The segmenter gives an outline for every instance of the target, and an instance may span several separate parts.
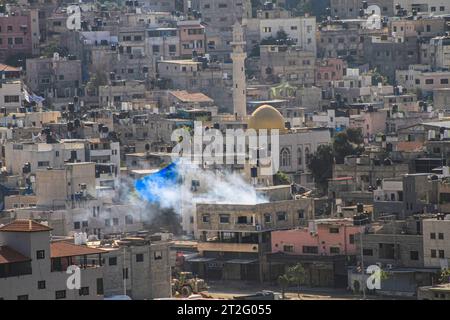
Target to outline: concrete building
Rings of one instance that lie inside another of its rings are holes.
[[[4,61],[9,57],[13,55],[20,54],[27,56],[35,55],[39,53],[39,41],[40,37],[38,13],[38,9],[20,10],[13,10],[5,14],[1,14],[0,19],[0,61]]]
[[[0,227],[0,298],[6,300],[57,300],[61,299],[74,300],[88,300],[103,299],[103,277],[102,256],[103,250],[90,248],[63,241],[50,242],[50,233],[52,229],[44,225],[31,220],[16,220],[11,223]],[[66,272],[67,268],[72,265],[79,266],[81,289],[68,289],[67,284],[69,276]]]
[[[359,250],[361,250],[361,243],[365,268],[371,265],[377,265],[383,270],[389,273],[389,277],[385,280],[381,280],[381,290],[376,290],[378,294],[397,296],[416,296],[418,287],[429,285],[436,280],[436,268],[428,268],[424,267],[423,245],[423,237],[420,228],[421,221],[414,219],[403,221],[387,220],[377,223],[365,228],[364,233],[356,235],[355,240]],[[358,292],[361,292],[361,280],[366,281],[368,274],[363,276],[354,270],[349,270],[349,287]],[[361,256],[356,257],[361,261]],[[360,238],[362,235],[362,242]]]
[[[331,12],[332,16],[337,16],[342,19],[352,19],[360,17],[360,10],[363,9],[363,5],[361,1],[357,0],[331,0],[330,3]],[[367,1],[367,6],[378,6],[381,16],[386,16],[390,17],[394,16],[394,6],[396,2],[393,0],[371,0]]]
[[[22,81],[18,80],[12,80],[14,81],[9,81],[1,84],[0,91],[0,102],[5,113],[7,114],[11,112],[18,112],[24,105],[25,97],[24,99],[23,85]]]
[[[407,70],[412,65],[419,63],[419,45],[416,37],[405,37],[401,42],[396,38],[391,38],[382,36],[378,37],[373,36],[366,39],[364,43],[365,56],[370,65],[371,68],[375,68],[381,73],[387,77],[389,82],[394,83],[396,75],[396,70]]]
[[[270,37],[277,38],[277,33],[280,31],[284,31],[290,39],[294,41],[295,45],[305,51],[309,51],[315,54],[317,50],[316,45],[316,17],[294,17],[290,18],[268,19],[260,19],[259,25],[260,31],[260,40]]]
[[[315,73],[315,85],[322,87],[331,87],[333,82],[343,80],[344,70],[346,66],[345,62],[341,59],[333,58],[327,58],[325,59],[316,60]]]
[[[155,68],[157,61],[162,60],[170,60],[180,56],[180,48],[181,44],[180,40],[179,31],[177,28],[163,27],[157,27],[155,28],[149,28],[147,31],[147,36],[145,40],[146,44],[146,51],[151,58]]]
[[[430,67],[425,65],[412,65],[406,70],[396,70],[396,80],[398,84],[404,87],[409,91],[416,91],[420,92],[422,96],[428,96],[433,94],[433,90],[438,89],[443,89],[448,88],[450,79],[450,71],[432,71]]]
[[[80,96],[80,89],[82,85],[81,65],[81,61],[71,58],[63,58],[58,55],[60,54],[55,53],[53,58],[43,58],[27,59],[26,62],[27,69],[26,78],[26,82],[31,90],[41,95],[50,101],[55,103],[62,102],[73,102],[73,98]]]
[[[298,47],[279,45],[262,45],[260,48],[260,71],[261,69],[260,79],[264,82],[273,83],[277,83],[283,80],[288,81],[292,84],[310,86],[314,84],[315,78],[315,54],[309,51],[305,51]]]
[[[206,25],[206,35],[208,43],[207,50],[213,58],[225,58],[231,50],[232,34],[232,27],[236,22],[240,22],[245,18],[251,18],[252,9],[251,0],[234,0],[230,1],[218,0],[198,0],[198,9],[202,16],[202,20]]]
[[[450,239],[450,219],[445,219],[443,215],[442,218],[427,219],[423,220],[423,249],[424,263],[426,267],[432,267],[444,269],[448,269],[450,260],[450,247],[448,239]]]
[[[34,173],[39,169],[43,169],[48,167],[57,168],[62,168],[68,160],[85,162],[85,150],[84,143],[79,141],[72,142],[68,142],[50,144],[46,143],[18,142],[8,142],[5,146],[5,159],[7,171],[13,174],[22,174],[24,166],[28,163],[31,165],[25,170],[30,173]]]
[[[134,300],[142,300],[162,298],[168,298],[172,296],[171,287],[172,267],[176,266],[174,253],[170,250],[172,242],[168,239],[162,239],[161,236],[150,236],[150,238],[136,237],[123,238],[119,240],[108,240],[101,242],[88,243],[89,247],[102,249],[106,251],[104,257],[105,261],[104,270],[104,295],[107,297],[126,294]]]
[[[346,157],[344,164],[335,164],[333,168],[333,178],[346,177],[353,177],[358,190],[366,190],[370,186],[375,186],[377,179],[392,178],[399,177],[409,172],[409,167],[408,163],[385,163],[378,159],[371,159],[367,156],[361,157]]]
[[[195,221],[197,225],[197,230],[201,234],[198,249],[202,258],[190,260],[192,270],[201,276],[211,279],[236,280],[247,280],[260,281],[269,280],[269,271],[266,256],[271,250],[271,232],[275,230],[292,228],[301,225],[305,226],[308,220],[313,218],[313,198],[305,198],[296,200],[279,201],[249,205],[215,204],[197,204]]]
[[[449,109],[450,107],[450,88],[442,88],[440,89],[434,89],[433,92],[433,102],[434,106],[438,109]]]
[[[357,253],[355,239],[355,235],[360,232],[358,226],[353,226],[353,222],[349,219],[318,219],[309,222],[308,228],[303,228],[288,230],[273,231],[271,235],[272,245],[272,254],[268,257],[270,266],[272,279],[276,279],[279,275],[284,274],[288,266],[296,263],[300,263],[304,266],[306,273],[305,285],[313,286],[338,287],[345,287],[347,284],[347,275],[346,273],[347,261],[352,259]]]
[[[415,10],[418,12],[422,12],[437,15],[450,14],[450,6],[446,0],[424,0],[420,1],[412,0],[400,0],[395,3],[399,3],[401,7],[411,12]]]
[[[183,58],[190,58],[194,55],[202,55],[206,53],[207,40],[206,39],[205,27],[200,21],[196,20],[183,20],[177,22],[178,31],[180,42],[180,56]]]
[[[431,66],[436,69],[443,69],[450,70],[450,36],[445,36],[443,37],[437,37],[430,40],[430,47],[432,48],[431,57]]]

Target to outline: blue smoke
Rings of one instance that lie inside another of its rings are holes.
[[[179,173],[179,168],[177,162],[172,162],[171,164],[157,172],[150,175],[144,177],[135,181],[135,189],[141,198],[151,203],[161,203],[161,197],[164,193],[160,191],[175,188],[177,188],[181,177]]]

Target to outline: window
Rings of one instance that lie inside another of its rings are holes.
[[[228,224],[230,221],[230,215],[220,215],[219,219],[220,223],[224,224]]]
[[[271,214],[265,214],[264,217],[264,222],[267,223],[271,223],[272,219],[272,218]]]
[[[318,247],[316,246],[303,246],[302,251],[304,252],[302,253],[309,254],[318,254]]]
[[[97,295],[103,295],[104,293],[103,282],[103,278],[97,278]]]
[[[248,223],[248,219],[247,216],[239,216],[237,219],[237,224],[246,224]]]
[[[28,295],[19,295],[18,297],[17,295],[17,300],[28,300],[28,298],[29,300]]]
[[[8,45],[13,45],[13,38],[8,38]]]
[[[82,226],[83,228],[87,228],[88,226],[88,221],[82,221]]]
[[[436,7],[433,6],[430,8],[431,12],[435,12],[436,11]]]
[[[125,223],[129,225],[129,224],[133,224],[133,217],[130,215],[126,215],[125,218]]]
[[[431,85],[434,84],[434,79],[426,79],[425,82],[425,84]]]
[[[444,11],[445,11],[445,6],[440,6],[440,8],[439,8],[441,12]]]
[[[448,78],[446,79],[442,79],[440,80],[440,84],[449,84],[449,79]]]
[[[111,219],[105,219],[105,227],[110,227],[111,225]]]
[[[204,223],[208,223],[210,222],[210,218],[209,214],[204,214],[206,215],[202,215],[202,222]]]
[[[349,242],[350,244],[354,244],[355,242],[355,236],[356,235],[353,234],[349,235]]]
[[[18,95],[5,95],[4,98],[4,102],[7,103],[17,103],[21,100],[20,99]]]
[[[109,266],[113,266],[117,265],[117,257],[110,257],[108,262]]]
[[[123,279],[128,279],[129,275],[128,272],[128,268],[123,268],[122,272],[123,270]]]
[[[339,228],[333,227],[331,228],[329,228],[329,233],[331,233],[338,234],[339,232]]]
[[[297,211],[298,215],[298,219],[304,219],[305,217],[305,210],[303,209],[301,209]]]
[[[23,44],[23,38],[19,37],[16,37],[15,40],[15,44],[19,44],[19,45]]]
[[[219,3],[218,7],[221,8],[227,8],[227,4],[223,3]]]
[[[414,260],[415,261],[419,260],[419,255],[418,251],[410,251],[410,260]]]
[[[285,221],[287,220],[287,216],[286,212],[277,212],[277,221]]]
[[[176,45],[169,45],[169,53],[175,53],[176,51]]]
[[[430,239],[436,239],[436,234],[434,233],[430,233]]]
[[[291,157],[290,150],[287,148],[283,148],[280,153],[280,160],[281,166],[286,167],[291,165]]]
[[[38,281],[38,289],[41,290],[46,288],[46,281]]]
[[[144,255],[142,254],[136,254],[136,262],[143,262],[144,260]]]
[[[119,219],[117,218],[113,218],[113,224],[114,226],[118,226],[119,224]]]
[[[154,260],[161,260],[162,258],[162,251],[155,251],[154,254]]]
[[[79,296],[88,296],[89,294],[89,287],[81,287],[79,290]]]
[[[45,259],[45,250],[39,250],[37,251],[36,252],[36,257],[39,261],[41,259]]]
[[[445,254],[444,250],[439,250],[438,253],[439,253],[439,257],[440,259],[444,259],[445,258]]]
[[[55,299],[65,299],[66,297],[66,290],[57,290],[55,293]]]
[[[340,254],[340,248],[338,247],[330,247],[330,254]]]
[[[13,31],[13,27],[11,26],[7,26],[7,31]]]
[[[436,252],[436,250],[432,249],[431,250],[431,258],[436,258],[437,257]]]
[[[153,45],[152,48],[153,53],[159,53],[160,51],[160,47],[157,45]]]
[[[74,222],[74,229],[76,230],[80,229],[80,222]]]
[[[297,161],[299,166],[301,166],[303,161],[302,162],[303,158],[302,151],[302,147],[298,147],[297,152]],[[319,73],[318,75],[320,75]]]
[[[284,245],[283,247],[283,251],[286,252],[290,252],[290,253],[294,252],[294,246],[292,245]]]
[[[363,249],[363,255],[366,256],[373,256],[373,250],[371,249]]]

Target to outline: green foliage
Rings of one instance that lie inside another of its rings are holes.
[[[450,270],[446,268],[441,271],[439,279],[439,283],[443,284],[450,283]]]
[[[313,176],[315,182],[317,186],[321,191],[325,191],[327,187],[328,183],[328,179],[332,178],[332,169],[334,158],[333,152],[333,148],[329,145],[320,145],[317,150],[312,156],[308,166]]]
[[[288,176],[284,172],[278,171],[274,176],[274,184],[277,185],[281,185],[290,184],[291,182]]]
[[[289,279],[291,283],[293,283],[297,285],[297,292],[299,298],[300,296],[300,286],[305,280],[306,276],[306,272],[302,264],[299,263],[290,267],[289,267],[286,274]]]
[[[364,151],[362,134],[360,129],[348,129],[344,132],[339,132],[335,137],[333,143],[333,149],[335,160],[337,164],[341,164],[344,162],[344,158],[349,155],[355,155],[359,154]]]

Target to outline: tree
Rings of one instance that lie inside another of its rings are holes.
[[[281,185],[290,184],[291,182],[288,176],[283,172],[279,171],[274,176],[274,184],[277,185]]]
[[[305,269],[304,269],[302,264],[299,263],[295,265],[290,267],[289,267],[287,271],[287,275],[291,282],[295,283],[297,286],[297,292],[299,299],[300,297],[300,287],[303,282],[304,282],[306,274]]]
[[[333,149],[330,145],[320,145],[317,150],[312,156],[308,166],[311,172],[317,187],[322,191],[325,192],[328,186],[328,179],[332,178],[332,169],[334,160]]]
[[[450,283],[450,269],[446,269],[448,268],[444,269],[443,269],[440,274],[439,283],[443,284]]]
[[[278,283],[281,289],[282,294],[282,298],[285,299],[285,293],[286,289],[289,285],[290,283],[290,279],[288,275],[287,274],[283,274],[278,277]]]
[[[340,164],[344,162],[344,158],[349,155],[355,155],[360,154],[364,151],[363,142],[363,137],[360,129],[349,128],[344,132],[339,132],[335,137],[333,143],[333,151],[336,163]]]

